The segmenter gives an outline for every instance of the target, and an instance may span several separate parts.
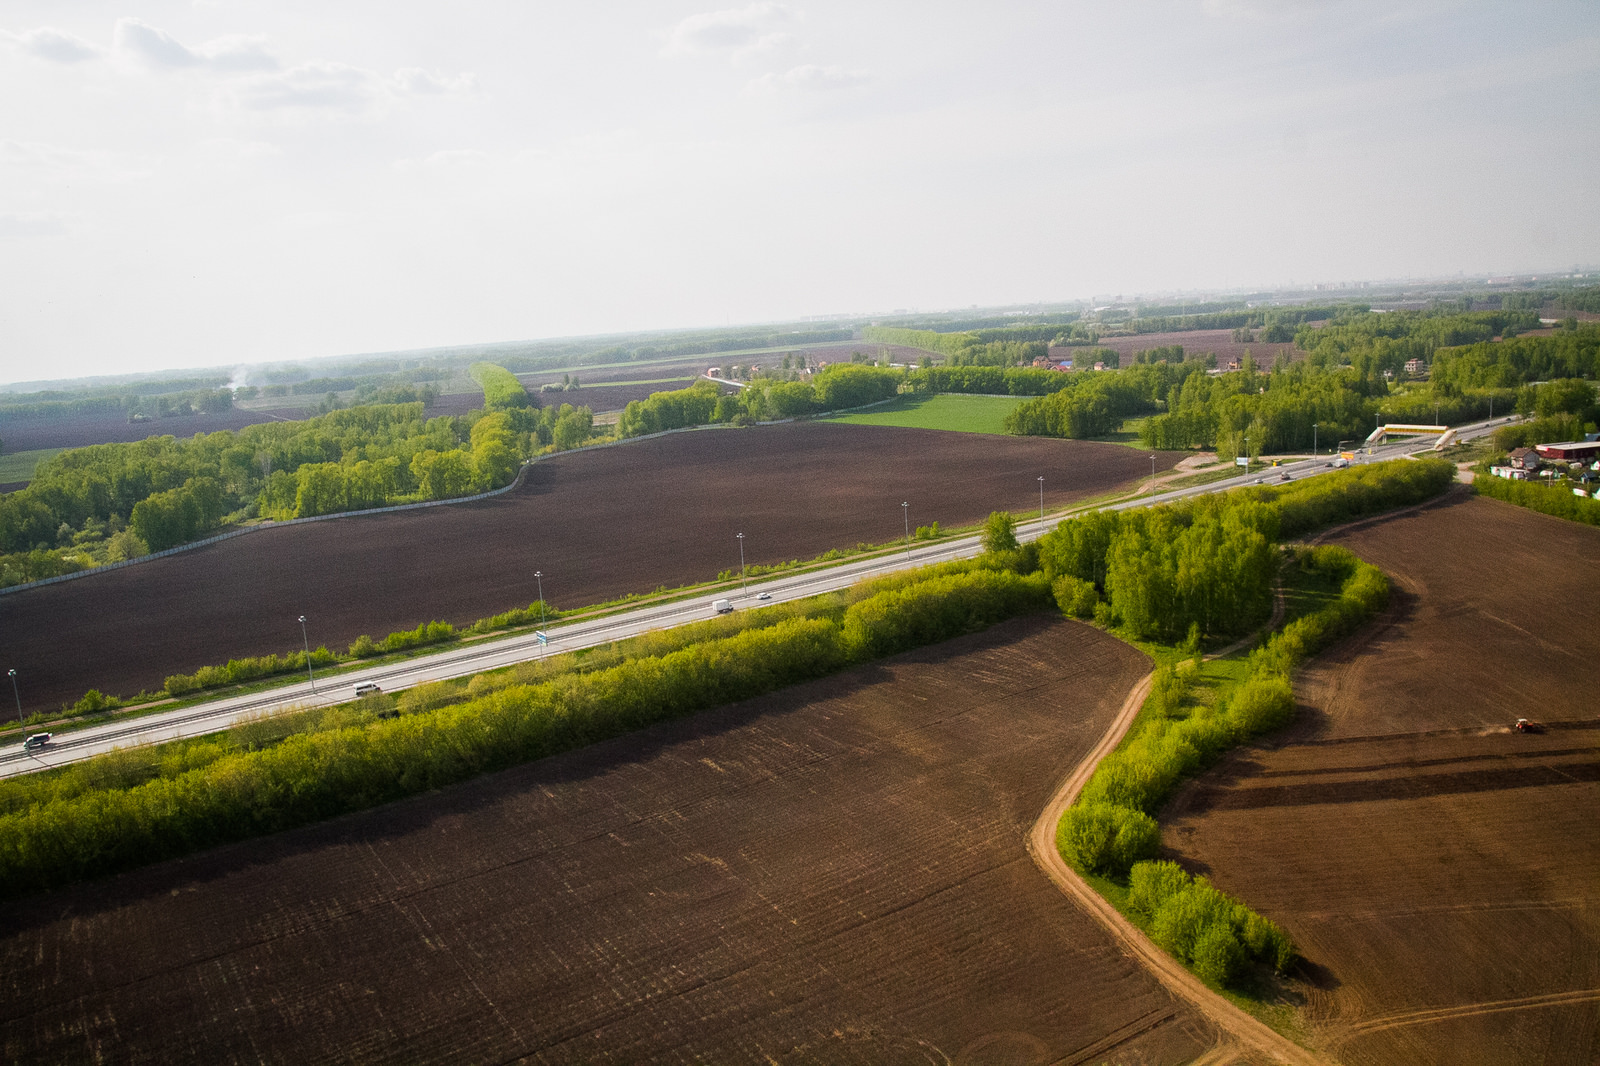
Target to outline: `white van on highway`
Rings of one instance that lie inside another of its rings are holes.
[[[357,698],[380,694],[382,690],[376,683],[367,682],[358,684],[354,688],[355,694]]]
[[[22,747],[24,751],[40,750],[46,747],[51,741],[53,734],[46,732],[33,734],[27,737],[24,741]]]

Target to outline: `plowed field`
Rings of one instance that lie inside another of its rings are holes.
[[[1238,360],[1247,349],[1258,367],[1269,367],[1280,354],[1292,359],[1303,358],[1305,353],[1297,350],[1292,343],[1234,342],[1230,329],[1147,334],[1103,338],[1098,346],[1117,350],[1122,358],[1122,366],[1128,366],[1136,352],[1159,347],[1182,345],[1187,356],[1197,356],[1211,353],[1217,356],[1219,366],[1226,368],[1230,360]]]
[[[55,448],[73,448],[105,443],[140,441],[152,436],[170,435],[180,438],[223,430],[235,430],[262,422],[304,418],[304,411],[298,408],[256,409],[235,408],[221,413],[205,413],[132,423],[121,413],[50,418],[0,420],[0,437],[8,452]]]
[[[751,564],[811,558],[833,547],[895,540],[903,534],[902,501],[909,502],[911,524],[976,522],[995,509],[1034,510],[1041,474],[1051,508],[1105,492],[1149,472],[1146,454],[1114,445],[890,428],[801,423],[751,429],[700,431],[553,457],[533,465],[522,488],[491,500],[268,529],[144,564],[0,597],[7,661],[19,671],[24,707],[55,706],[92,688],[124,695],[159,686],[167,675],[240,656],[287,652],[300,645],[299,614],[308,615],[310,641],[342,649],[363,632],[377,637],[433,619],[464,623],[537,600],[536,568],[550,602],[567,608],[708,579],[739,565],[739,531]],[[1162,453],[1162,465],[1171,466],[1182,453]]]
[[[882,1063],[1181,1063],[1203,1052],[1211,1028],[1146,975],[1034,868],[1023,835],[1057,782],[1102,732],[1148,660],[1127,646],[1080,624],[1036,618],[375,811],[10,906],[0,916],[0,1045],[7,1063],[86,1061],[249,1063],[667,1062]]]
[[[1344,1064],[1591,1064],[1600,1056],[1600,725],[1593,679],[1600,656],[1600,531],[1489,500],[1467,499],[1365,526],[1333,538],[1390,573],[1401,591],[1392,610],[1370,633],[1318,660],[1299,682],[1303,718],[1281,747],[1249,750],[1202,778],[1173,804],[1165,838],[1176,856],[1287,927],[1311,961],[1305,1014],[1316,1041]],[[1543,735],[1520,735],[1507,728],[1520,716],[1546,722]]]

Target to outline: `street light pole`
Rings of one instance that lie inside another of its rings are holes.
[[[12,680],[16,702],[19,724],[23,721],[22,711],[20,703],[20,696],[16,681],[17,671],[13,668],[8,671],[9,678]]]
[[[542,571],[536,570],[535,575],[538,586],[541,617],[541,631],[545,626],[545,604],[542,589]]]
[[[306,616],[302,615],[297,619],[301,625],[306,656],[306,662],[308,671],[308,675],[313,693],[315,693],[315,685],[306,627]]]
[[[1042,475],[1037,477],[1039,483],[1040,497],[1040,515],[1041,529],[1045,520],[1044,497],[1044,478]]]
[[[747,595],[747,585],[743,542],[745,535],[741,532],[736,534],[739,544],[741,563],[741,581],[742,593]]]
[[[906,553],[909,558],[911,551],[911,542],[909,530],[909,521],[908,502],[903,502],[902,504],[906,543]]]
[[[1150,457],[1152,464],[1152,476],[1151,493],[1153,497],[1156,493],[1155,476],[1156,476],[1155,467],[1157,456],[1153,454]]]
[[[1313,458],[1315,458],[1318,453],[1317,441],[1318,423],[1313,423],[1314,437]]]

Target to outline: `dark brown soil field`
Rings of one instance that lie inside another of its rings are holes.
[[[1101,733],[1148,660],[1086,625],[1037,618],[363,814],[10,906],[0,916],[0,1043],[6,1063],[84,1061],[246,1063],[670,1062],[879,1063],[1183,1063],[1203,1052],[1215,1035],[1206,1023],[1149,977],[1034,867],[1023,836],[1055,785]]]
[[[297,408],[278,410],[249,410],[238,408],[226,412],[169,418],[130,424],[122,413],[66,418],[0,419],[0,437],[7,452],[35,450],[49,448],[72,448],[104,443],[140,441],[152,436],[170,435],[181,438],[222,430],[237,430],[249,425],[286,418],[299,419],[305,413]]]
[[[1316,1043],[1343,1064],[1592,1064],[1600,1058],[1600,730],[1593,679],[1600,656],[1600,531],[1489,500],[1465,499],[1337,535],[1339,542],[1391,573],[1402,593],[1382,623],[1316,662],[1299,683],[1303,717],[1278,747],[1251,749],[1219,766],[1174,801],[1164,837],[1176,856],[1286,926],[1310,960],[1304,1017]],[[1519,716],[1547,723],[1543,735],[1521,735],[1508,729]]]
[[[745,532],[746,560],[753,564],[809,559],[833,547],[892,541],[902,536],[901,501],[908,501],[912,525],[974,523],[996,508],[1028,512],[1037,507],[1037,475],[1045,475],[1047,504],[1054,508],[1148,476],[1148,454],[1118,445],[882,427],[797,423],[744,430],[697,431],[554,457],[534,465],[521,489],[486,501],[273,528],[124,569],[0,596],[7,666],[18,669],[24,707],[55,707],[93,688],[122,695],[160,686],[166,676],[235,657],[289,651],[299,646],[298,615],[308,615],[311,641],[342,649],[363,632],[377,637],[433,619],[464,623],[537,600],[536,568],[550,602],[567,608],[704,580],[739,566],[738,532]],[[1161,452],[1163,469],[1183,457]]]

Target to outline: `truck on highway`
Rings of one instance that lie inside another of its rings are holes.
[[[713,611],[718,614],[723,614],[730,613],[734,610],[731,599],[721,598],[713,601],[712,606]]]
[[[53,734],[45,732],[29,735],[24,741],[22,747],[24,751],[40,750],[46,747],[51,741]]]

